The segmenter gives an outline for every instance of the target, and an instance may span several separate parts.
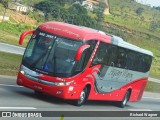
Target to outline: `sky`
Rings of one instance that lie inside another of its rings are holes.
[[[158,7],[159,5],[160,7],[160,0],[135,0],[140,3],[149,5],[153,7],[154,6]]]

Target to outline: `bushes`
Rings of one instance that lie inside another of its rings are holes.
[[[10,33],[14,33],[14,34],[18,35],[22,32],[29,29],[34,29],[34,27],[33,26],[29,26],[20,24],[14,24],[7,22],[1,22],[0,25],[0,30],[3,30]]]

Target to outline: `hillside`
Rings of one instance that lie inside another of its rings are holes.
[[[125,26],[131,29],[132,29],[145,32],[159,37],[160,27],[160,11],[159,11],[148,6],[143,5],[138,3],[133,0],[109,0],[110,8],[110,12],[112,15],[107,18],[109,22],[115,23],[121,26]]]
[[[152,8],[138,3],[133,0],[109,0],[110,10],[111,15],[107,16],[105,16],[104,29],[105,30],[110,33],[120,36],[125,40],[131,43],[141,47],[149,50],[153,52],[154,53],[154,57],[152,67],[151,75],[156,77],[160,78],[160,35],[159,37],[160,29],[160,11],[157,10]]]
[[[8,9],[7,8],[6,14],[9,16],[10,22],[15,23],[22,23],[30,25],[35,25],[36,23],[36,21],[32,19],[32,18],[27,15],[23,14],[19,12]],[[4,8],[2,4],[0,2],[0,15],[3,15],[4,13]]]
[[[35,25],[36,23],[36,21],[31,18],[27,15],[25,15],[21,13],[13,11],[8,9],[7,11],[8,15],[9,13],[10,19],[13,19],[11,20],[17,23],[23,23],[31,25]]]

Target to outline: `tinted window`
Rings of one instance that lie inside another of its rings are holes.
[[[90,48],[85,50],[83,53],[81,58],[79,62],[78,60],[76,71],[75,69],[76,72],[83,71],[87,64],[91,56],[96,45],[97,41],[93,40],[90,40],[85,43],[91,46],[90,47]]]
[[[127,69],[135,71],[143,72],[147,72],[149,71],[151,66],[152,58],[151,56],[134,51],[130,50],[120,47],[104,43],[101,42],[98,48],[94,58],[92,62],[91,66],[98,64],[100,64],[115,67]]]
[[[144,54],[134,51],[128,50],[126,65],[126,68],[130,70],[142,72],[148,72],[150,69],[152,61],[152,57],[148,55]]]
[[[124,68],[126,67],[127,53],[126,52],[127,50],[119,47],[117,52],[116,55],[117,53],[117,58],[115,63],[115,67]]]
[[[109,54],[109,50],[110,48],[108,44],[104,43],[100,43],[99,47],[98,48],[96,53],[92,62],[92,65],[101,64],[107,64],[108,62]]]
[[[136,53],[130,50],[128,50],[127,59],[126,64],[126,68],[130,70],[136,70],[136,65],[137,67],[136,62],[137,58],[137,54],[134,54]]]

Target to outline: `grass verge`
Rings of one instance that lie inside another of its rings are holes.
[[[8,53],[2,52],[0,52],[0,73],[1,75],[5,75],[16,76],[19,69],[20,61],[21,63],[22,56]]]
[[[0,42],[5,43],[6,43],[18,46],[19,39],[22,32],[27,31],[25,30],[36,29],[32,26],[29,26],[21,24],[15,24],[7,22],[0,22]],[[27,44],[30,37],[30,35],[28,35],[24,41],[23,45],[22,45],[24,48]]]
[[[148,81],[148,83],[146,87],[145,91],[155,92],[159,93],[160,91],[160,83],[156,83],[151,81]]]

